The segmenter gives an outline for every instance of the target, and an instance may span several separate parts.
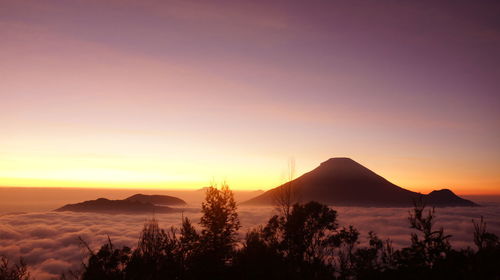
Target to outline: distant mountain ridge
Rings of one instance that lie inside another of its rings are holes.
[[[108,213],[167,213],[180,212],[180,209],[173,208],[165,205],[176,206],[183,206],[187,204],[182,199],[175,197],[163,195],[152,195],[136,194],[134,195],[122,200],[111,200],[104,198],[99,198],[95,200],[90,200],[78,203],[65,205],[53,211],[91,212]]]
[[[242,205],[271,205],[284,189],[288,187],[298,200],[303,202],[313,200],[330,205],[347,206],[399,207],[413,206],[413,201],[420,198],[428,205],[441,207],[448,206],[478,206],[473,202],[456,196],[451,190],[445,189],[432,192],[426,195],[421,194],[399,187],[360,164],[349,158],[331,158],[313,170],[289,182],[268,191],[256,197],[242,203]]]
[[[173,206],[186,205],[187,203],[183,200],[179,198],[171,196],[163,195],[153,195],[135,194],[125,199],[125,200],[130,201],[136,201],[144,203],[150,203],[158,205],[166,205]]]

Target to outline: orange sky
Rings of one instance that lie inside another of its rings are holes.
[[[500,194],[500,87],[498,83],[500,59],[500,33],[495,10],[478,5],[434,5],[432,10],[417,3],[356,6],[346,3],[312,1],[309,5],[275,1],[230,2],[222,1],[213,4],[191,1],[31,1],[2,1],[0,8],[0,128],[0,186],[46,186],[156,188],[200,188],[215,180],[227,180],[234,189],[267,189],[284,182],[288,157],[296,158],[298,176],[331,157],[349,156],[397,185],[416,191],[426,192],[439,188],[450,188],[460,194]]]

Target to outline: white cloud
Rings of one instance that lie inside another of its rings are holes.
[[[79,244],[78,237],[82,237],[95,250],[105,243],[108,235],[116,246],[125,246],[135,247],[144,222],[151,215],[121,215],[86,213],[56,212],[37,212],[33,213],[11,214],[0,216],[0,255],[4,255],[14,260],[23,255],[33,275],[40,280],[57,278],[59,274],[68,270],[78,270],[86,254],[85,249]],[[353,225],[361,231],[361,240],[365,242],[368,231],[373,230],[382,238],[391,238],[395,246],[404,246],[409,244],[408,208],[361,208],[337,207],[340,225]],[[452,244],[459,247],[472,246],[472,236],[473,228],[471,219],[479,219],[482,214],[488,223],[488,230],[500,235],[500,205],[472,208],[437,208],[437,227],[444,227],[445,233],[453,235]],[[275,213],[273,207],[243,207],[238,210],[243,227],[240,231],[242,238],[249,228],[265,223]],[[178,227],[181,222],[181,213],[173,214],[159,214],[155,215],[163,229],[174,225]],[[201,213],[183,213],[195,223],[199,221]]]

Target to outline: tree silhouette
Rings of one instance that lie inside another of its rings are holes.
[[[436,262],[446,257],[446,254],[450,251],[451,247],[449,241],[450,235],[445,235],[443,228],[436,230],[434,229],[435,217],[435,208],[429,209],[426,216],[424,215],[425,205],[421,200],[415,202],[413,212],[409,212],[409,217],[410,227],[421,233],[421,237],[416,233],[411,233],[411,244],[413,260],[415,263],[419,263],[432,268]]]
[[[326,206],[316,202],[310,202],[305,204],[294,204],[288,216],[283,212],[274,216],[270,219],[265,227],[249,232],[244,249],[246,253],[264,252],[268,254],[270,261],[282,267],[281,270],[289,279],[329,279],[332,275],[329,263],[333,244],[330,236],[333,234],[337,227],[336,219],[337,215],[336,211]],[[276,260],[277,255],[281,260]]]
[[[354,251],[357,244],[359,244],[359,232],[352,226],[347,227],[343,227],[337,234],[331,236],[332,244],[336,247],[338,251],[337,258],[335,258],[337,267],[340,274],[340,279],[348,279],[350,275],[355,274],[355,256]]]
[[[390,238],[384,241],[377,236],[372,230],[368,234],[369,247],[359,248],[355,251],[352,261],[352,273],[358,279],[383,279],[382,274],[387,271],[395,269],[394,250]]]
[[[287,219],[294,204],[298,202],[299,198],[298,190],[293,187],[293,181],[295,177],[295,161],[292,157],[288,162],[288,167],[286,177],[286,183],[280,187],[276,189],[274,194],[272,198],[277,209],[281,216]]]
[[[180,233],[181,233],[179,240],[180,247],[181,251],[180,251],[182,263],[184,269],[188,269],[191,265],[191,261],[196,254],[197,254],[200,247],[200,237],[196,230],[190,221],[187,217],[182,219],[183,221]]]
[[[213,186],[209,187],[206,192],[206,196],[205,200],[202,204],[202,210],[203,216],[201,217],[200,224],[203,228],[201,232],[201,239],[206,250],[215,252],[223,257],[227,257],[232,250],[237,240],[236,237],[240,226],[240,222],[238,216],[236,204],[232,192],[227,184],[223,183],[220,190]]]
[[[137,247],[134,251],[126,270],[127,279],[174,279],[182,273],[182,262],[180,253],[181,249],[179,241],[176,235],[176,231],[173,227],[166,231],[160,228],[157,220],[154,218],[145,222]]]
[[[83,264],[84,268],[81,277],[82,280],[99,279],[125,279],[125,269],[129,263],[132,251],[129,247],[124,247],[121,249],[115,249],[109,237],[108,238],[108,242],[102,246],[97,253],[90,249],[87,243],[81,239],[82,244],[87,248],[90,255],[87,264]]]
[[[22,258],[20,259],[18,263],[11,264],[7,258],[3,256],[0,256],[0,280],[29,280],[30,278],[30,274],[27,270],[27,268],[26,264]]]
[[[495,234],[488,232],[487,233],[487,228],[486,223],[483,219],[482,215],[479,222],[477,224],[473,219],[472,222],[474,226],[474,243],[478,248],[479,251],[490,248],[493,248],[499,245],[499,239]]]
[[[205,200],[202,204],[202,216],[200,220],[200,224],[202,228],[199,238],[198,248],[194,250],[194,254],[192,259],[193,271],[197,277],[206,276],[222,278],[227,272],[227,266],[231,262],[237,240],[237,233],[240,227],[240,223],[237,211],[236,203],[232,192],[227,184],[224,182],[219,190],[216,186],[207,187]],[[193,240],[197,235],[193,228],[189,226],[189,223],[185,223],[185,231],[187,240]]]

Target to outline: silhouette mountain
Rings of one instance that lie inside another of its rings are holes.
[[[388,181],[362,165],[349,158],[330,158],[315,169],[289,182],[268,191],[241,204],[244,205],[270,205],[275,204],[276,198],[284,193],[288,187],[295,201],[305,202],[310,201],[316,201],[330,205],[347,206],[403,207],[412,206],[414,200],[420,197],[426,205],[442,207],[447,206],[478,206],[474,202],[460,198],[451,191],[446,189],[432,192],[426,196],[400,187]]]
[[[440,190],[435,190],[425,196],[425,200],[428,205],[435,205],[439,206],[441,205],[462,206],[479,206],[473,202],[472,201],[461,198],[448,189],[442,189]],[[463,205],[465,204],[463,203],[467,204],[469,205]]]
[[[179,198],[171,196],[163,195],[152,195],[136,194],[124,199],[127,201],[135,201],[145,203],[151,203],[155,205],[162,205],[179,206],[183,206],[187,204],[185,201]]]
[[[123,200],[111,200],[104,198],[97,198],[99,199],[86,201],[80,203],[63,205],[64,206],[53,211],[90,212],[107,213],[126,213],[130,214],[149,213],[168,213],[179,212],[182,210],[164,206],[160,206],[156,205],[151,202],[145,202],[132,199],[132,200],[127,199]]]

